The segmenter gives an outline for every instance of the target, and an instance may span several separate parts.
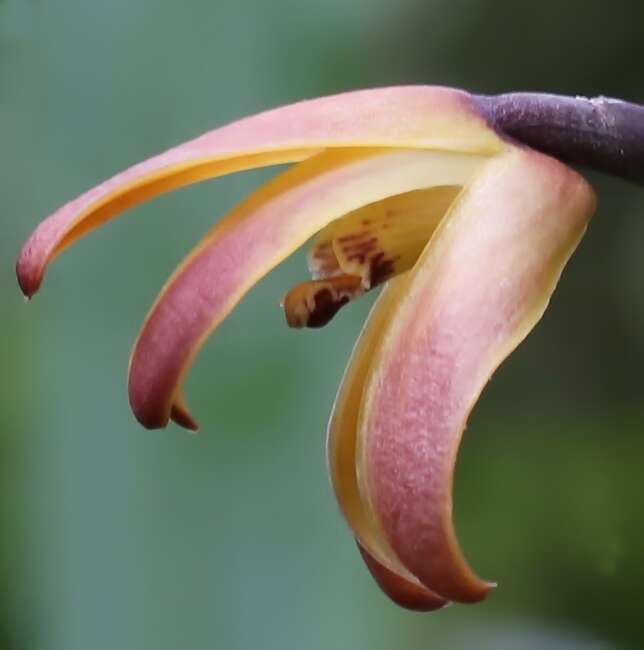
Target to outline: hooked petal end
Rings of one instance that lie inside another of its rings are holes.
[[[170,417],[175,423],[193,433],[197,433],[200,427],[189,411],[186,404],[184,396],[181,393],[175,400],[171,408]]]
[[[158,392],[150,390],[146,382],[141,381],[131,367],[130,372],[128,389],[130,406],[133,413],[139,423],[146,429],[158,429],[165,428],[168,424],[170,419],[174,414],[171,406],[170,409],[165,409],[158,398]],[[176,414],[178,420],[182,420],[182,411],[178,410]]]
[[[411,611],[423,612],[434,611],[450,604],[448,601],[422,587],[404,579],[388,569],[379,562],[356,540],[359,551],[370,573],[383,592],[396,604]]]
[[[42,282],[43,274],[42,266],[35,261],[33,251],[32,238],[27,241],[22,250],[16,263],[16,274],[18,283],[21,290],[25,297],[29,299],[38,291]]]

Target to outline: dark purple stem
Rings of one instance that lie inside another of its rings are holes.
[[[600,97],[593,98],[571,97],[539,93],[510,93],[496,96],[478,96],[476,100],[493,126],[501,133],[570,164],[577,164],[619,176],[644,185],[644,106],[615,99]]]

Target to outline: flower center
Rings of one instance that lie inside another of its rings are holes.
[[[313,241],[308,257],[308,265],[313,279],[293,287],[282,300],[288,325],[292,327],[321,327],[330,321],[341,307],[394,276],[408,270],[413,266],[460,190],[460,186],[440,186],[397,195],[362,207],[333,222],[319,232]]]

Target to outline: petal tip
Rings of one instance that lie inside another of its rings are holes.
[[[484,601],[493,589],[497,588],[497,583],[489,581],[481,581],[477,588],[473,589],[467,594],[461,597],[458,602],[465,604],[475,604]]]
[[[179,400],[172,405],[168,414],[151,404],[139,399],[136,394],[130,394],[130,405],[133,413],[140,424],[145,428],[151,430],[166,428],[171,420],[180,426],[192,433],[196,433],[200,430],[197,422],[189,412],[182,400]]]
[[[150,430],[155,429],[161,429],[167,426],[170,419],[170,415],[165,413],[158,405],[155,400],[145,395],[133,382],[130,376],[129,393],[129,399],[131,410],[138,422],[145,428]]]
[[[441,609],[451,604],[449,601],[430,591],[401,577],[381,564],[356,540],[357,547],[370,573],[383,592],[396,604],[410,611],[425,612]]]
[[[141,414],[133,405],[132,410],[135,417],[139,424],[146,429],[150,430],[154,430],[166,428],[170,420],[165,418],[162,419]]]
[[[193,433],[197,433],[199,430],[199,425],[186,408],[182,400],[179,401],[174,403],[171,409],[170,419],[175,422],[175,423]]]
[[[23,248],[16,263],[16,275],[19,286],[22,292],[27,299],[31,299],[40,287],[42,280],[42,272],[34,265],[33,260],[32,248],[29,242]]]

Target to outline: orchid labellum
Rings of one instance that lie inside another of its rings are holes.
[[[520,94],[484,97],[440,87],[398,87],[347,93],[276,109],[224,126],[130,168],[66,204],[39,225],[25,245],[16,266],[20,285],[27,297],[38,291],[49,262],[76,240],[128,208],[166,191],[225,174],[275,164],[295,163],[242,202],[216,224],[172,275],[148,314],[131,356],[128,393],[134,414],[146,428],[164,427],[170,419],[192,430],[197,428],[182,395],[182,382],[202,343],[258,280],[309,239],[311,279],[291,289],[282,299],[288,323],[294,327],[325,325],[341,307],[381,284],[385,285],[354,350],[336,399],[328,434],[329,471],[340,506],[376,583],[396,602],[412,609],[431,610],[452,602],[475,602],[484,598],[492,585],[476,576],[461,553],[452,522],[452,482],[458,447],[469,413],[493,372],[535,325],[545,309],[566,262],[580,240],[596,205],[593,189],[568,163],[580,163],[644,183],[644,107],[615,100]]]

